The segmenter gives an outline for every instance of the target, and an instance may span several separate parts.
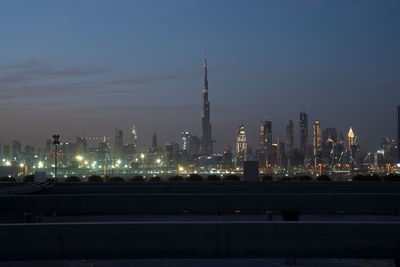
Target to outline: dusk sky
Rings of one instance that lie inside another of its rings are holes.
[[[321,128],[334,127],[345,133],[352,125],[363,151],[376,149],[382,136],[395,137],[395,110],[400,101],[400,1],[392,0],[335,1],[313,0],[292,1],[180,0],[139,1],[119,0],[2,0],[0,11],[1,60],[0,65],[0,134],[5,142],[16,140],[42,148],[54,132],[60,134],[62,142],[77,135],[96,136],[112,136],[115,128],[123,129],[127,143],[131,126],[135,124],[139,135],[139,146],[143,148],[150,146],[152,134],[156,131],[160,144],[179,141],[180,133],[185,130],[201,136],[201,92],[203,84],[203,57],[206,50],[208,55],[211,116],[216,150],[221,151],[228,144],[233,146],[239,125],[243,123],[248,130],[250,145],[256,147],[258,123],[264,119],[272,120],[273,136],[283,138],[288,120],[295,121],[296,147],[299,141],[299,113],[305,109],[309,116],[310,138],[313,120],[321,120]]]

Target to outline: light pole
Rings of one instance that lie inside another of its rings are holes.
[[[56,179],[57,175],[57,171],[58,155],[58,145],[60,144],[59,137],[60,139],[60,135],[58,135],[54,134],[53,136],[54,142],[53,140],[54,154],[54,165],[55,163],[54,170],[54,176]]]

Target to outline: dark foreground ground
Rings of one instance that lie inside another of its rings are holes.
[[[298,259],[296,265],[287,265],[285,259],[144,259],[142,260],[92,260],[70,261],[44,261],[22,262],[0,262],[0,266],[5,267],[52,267],[56,266],[65,267],[226,267],[239,267],[243,266],[248,267],[268,267],[291,266],[296,266],[309,267],[313,266],[342,267],[358,266],[363,267],[394,266],[394,260],[387,260],[341,259]]]

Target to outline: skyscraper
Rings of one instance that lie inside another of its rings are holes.
[[[238,133],[236,141],[236,153],[240,155],[246,155],[246,154],[248,147],[246,133],[245,128],[242,124],[240,127],[239,125]]]
[[[199,154],[200,146],[200,142],[199,138],[195,135],[190,134],[189,132],[183,132],[181,133],[182,145],[182,150],[186,152],[190,159],[191,158],[194,156]]]
[[[158,146],[157,137],[156,133],[154,133],[152,139],[152,150],[155,151],[157,150]]]
[[[203,95],[203,101],[202,122],[202,126],[201,149],[201,153],[204,155],[212,155],[213,153],[213,143],[211,130],[210,115],[210,104],[208,98],[208,88],[207,65],[207,57],[205,57],[204,60],[204,85],[202,93]]]
[[[262,121],[259,126],[259,145],[262,152],[265,156],[265,163],[260,165],[262,166],[266,164],[270,164],[271,162],[271,158],[272,138],[272,122],[270,121]]]
[[[348,137],[348,150],[351,150],[352,147],[355,143],[355,135],[352,129],[352,127],[350,127],[347,137]]]
[[[306,113],[305,112],[301,112],[300,115],[300,152],[304,159],[305,164],[307,160],[307,158],[308,136],[308,117]]]
[[[225,150],[223,154],[223,157],[222,168],[226,170],[226,169],[230,169],[233,168],[233,160],[232,162],[233,157],[232,153],[231,148],[230,146],[226,146]]]
[[[259,130],[259,142],[260,148],[267,150],[272,144],[272,122],[270,121],[263,121],[260,123]]]
[[[119,160],[122,159],[123,151],[123,131],[121,130],[115,129],[114,146],[114,158]]]
[[[292,120],[289,120],[288,124],[286,128],[286,140],[285,145],[286,153],[289,159],[293,154],[294,144],[294,124]]]
[[[397,108],[397,153],[398,151],[397,155],[398,159],[397,157],[398,162],[400,162],[400,105],[398,105]]]
[[[135,153],[137,152],[138,136],[138,135],[134,124],[131,131],[131,144],[133,147],[133,152]]]
[[[12,160],[19,160],[21,156],[22,148],[22,146],[20,142],[16,140],[15,139],[12,143]]]
[[[319,121],[315,121],[313,125],[313,149],[314,165],[315,167],[319,163],[319,159],[321,146],[321,130],[320,123]]]

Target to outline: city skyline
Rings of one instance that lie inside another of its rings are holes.
[[[311,122],[319,119],[322,128],[334,127],[345,134],[350,126],[357,132],[362,149],[368,151],[375,150],[383,135],[393,140],[396,136],[394,107],[398,104],[399,38],[397,32],[399,3],[395,1],[349,1],[345,3],[326,1],[303,1],[293,4],[259,1],[250,6],[240,1],[220,1],[206,6],[199,1],[172,1],[169,7],[144,2],[83,0],[55,4],[50,1],[33,2],[25,1],[5,1],[1,14],[4,56],[0,65],[1,111],[0,121],[2,128],[0,134],[5,141],[19,140],[37,147],[43,146],[43,142],[54,133],[60,133],[61,137],[112,135],[115,128],[128,132],[135,123],[141,138],[140,145],[145,149],[151,142],[153,133],[157,132],[159,144],[178,140],[183,130],[201,136],[201,126],[197,119],[201,113],[202,67],[201,58],[206,48],[210,58],[208,78],[211,86],[213,138],[216,142],[215,151],[222,152],[227,144],[234,146],[238,125],[245,125],[250,145],[256,149],[258,141],[258,126],[261,120],[273,121],[273,136],[284,139],[287,122],[293,120],[296,137],[298,132],[298,114],[305,106],[308,116],[310,136]],[[295,148],[300,141],[295,137]]]

